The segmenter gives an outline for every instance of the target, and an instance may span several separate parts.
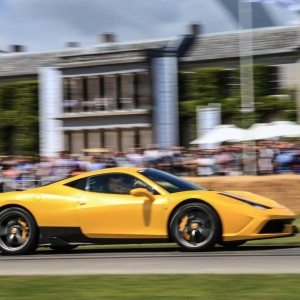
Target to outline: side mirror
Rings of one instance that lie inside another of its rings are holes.
[[[145,197],[150,200],[153,201],[155,200],[155,198],[153,194],[151,192],[144,188],[134,188],[136,189],[132,189],[130,192],[131,195],[137,197]]]

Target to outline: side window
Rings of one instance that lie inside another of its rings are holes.
[[[66,184],[64,185],[77,189],[82,190],[86,190],[87,180],[87,178],[82,178],[68,183]]]
[[[133,176],[121,173],[115,173],[113,174],[97,175],[83,178],[70,182],[64,185],[80,190],[100,193],[119,194],[129,195],[131,190],[135,188],[143,188],[147,189],[157,195],[157,192],[153,190],[150,186],[139,179]]]
[[[107,178],[106,180],[107,175],[95,175],[97,176],[92,176],[88,178],[88,180],[86,190],[92,192],[105,193],[106,189],[106,184]]]
[[[135,188],[146,188],[150,189],[150,187],[146,184],[137,178],[133,176],[121,173],[110,174],[100,175],[89,177],[86,190],[93,192],[105,193],[114,194],[120,194],[129,195],[131,190]]]

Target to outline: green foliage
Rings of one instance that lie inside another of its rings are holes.
[[[5,83],[0,85],[0,154],[5,155],[17,154],[24,155],[30,155],[38,153],[38,86],[37,81],[17,81],[19,82]]]
[[[254,65],[253,68],[253,72],[254,76],[253,81],[254,79],[254,95],[255,99],[256,99],[260,97],[272,94],[272,87],[273,83],[271,78],[272,74],[273,68],[265,65]]]
[[[222,108],[222,116],[224,123],[230,123],[230,120],[238,115],[239,115],[240,105],[240,101],[239,97],[237,97],[231,96],[233,97],[228,97],[223,100],[221,110]]]
[[[179,106],[180,116],[183,117],[194,117],[196,116],[195,112],[197,107],[201,105],[201,101],[197,100],[189,100],[181,102],[180,101]]]
[[[227,95],[228,71],[223,69],[217,68],[202,68],[204,69],[199,69],[194,73],[189,74],[186,77],[188,81],[186,85],[187,85],[188,89],[188,99],[196,100],[200,100],[201,105],[206,105],[210,103],[215,102],[214,103],[222,101]]]
[[[246,128],[257,122],[267,122],[276,119],[289,120],[294,121],[296,118],[296,97],[294,91],[276,91],[276,71],[273,67],[264,65],[253,65],[254,83],[255,112],[251,113],[241,113],[240,82],[239,84],[240,70],[227,70],[220,68],[203,68],[199,69],[194,72],[181,74],[179,78],[179,88],[180,92],[179,103],[179,109],[181,120],[185,120],[189,118],[191,122],[196,122],[196,110],[197,106],[206,106],[212,103],[220,103],[222,110],[222,123],[233,123],[238,126]],[[279,93],[284,96],[272,96]],[[195,128],[197,124],[193,124],[190,128]]]

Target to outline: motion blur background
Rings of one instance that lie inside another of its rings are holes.
[[[300,131],[296,124],[300,124],[300,6],[300,0],[150,0],[0,0],[0,191],[21,190],[87,171],[117,166],[155,167],[172,173],[214,190],[246,190],[277,200],[299,214]],[[58,295],[64,299],[123,299],[186,299],[232,299],[233,295],[238,299],[299,299],[299,274],[299,251],[299,235],[291,238],[267,241],[267,245],[251,242],[239,250],[230,251],[220,247],[210,253],[181,253],[175,248],[164,245],[146,247],[139,245],[79,249],[67,254],[42,250],[34,256],[24,256],[19,259],[1,256],[1,275],[14,274],[0,279],[0,299],[49,299]],[[100,273],[147,273],[148,265],[153,272],[172,272],[181,274],[155,276],[73,276],[69,274]],[[250,131],[235,135],[231,129],[248,128],[254,124],[254,128],[262,128],[257,136]],[[208,273],[240,273],[214,277]],[[46,274],[55,276],[18,276],[22,274]],[[230,131],[220,134],[211,134],[220,128]],[[277,275],[248,275],[257,272]],[[185,273],[204,272],[203,276]],[[69,276],[58,276],[60,270]]]
[[[190,0],[179,2],[168,0],[154,0],[149,2],[134,0],[123,1],[111,0],[70,1],[2,0],[0,6],[0,147],[2,176],[10,180],[26,177],[33,181],[46,177],[75,174],[88,170],[112,166],[153,166],[182,175],[220,175],[267,174],[287,172],[299,172],[299,144],[297,135],[276,136],[270,140],[245,143],[212,144],[196,146],[190,143],[219,124],[232,124],[248,129],[252,124],[283,120],[300,123],[299,38],[300,3],[296,0],[261,1],[211,0]]]

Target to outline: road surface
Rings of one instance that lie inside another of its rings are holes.
[[[230,251],[220,247],[210,252],[182,252],[177,248],[161,248],[153,249],[149,248],[129,249],[76,249],[69,253],[58,253],[48,250],[41,250],[32,255],[22,256],[0,256],[0,275],[47,275],[102,274],[254,274],[261,274],[296,273],[300,274],[300,245],[290,246],[248,246],[246,245]]]

